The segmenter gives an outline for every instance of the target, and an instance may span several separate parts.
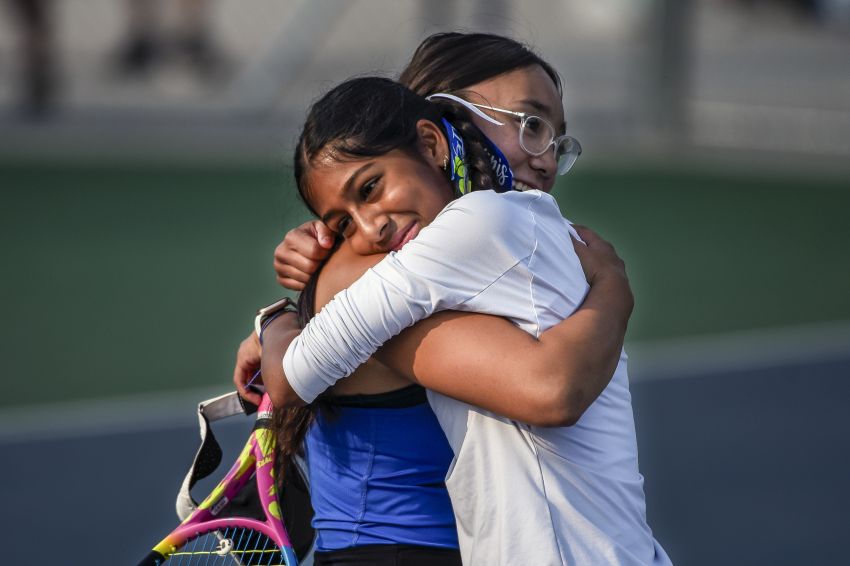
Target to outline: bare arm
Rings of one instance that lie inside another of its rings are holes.
[[[264,385],[274,405],[279,408],[304,405],[304,401],[295,393],[285,375],[281,364],[281,360],[289,345],[300,332],[296,313],[287,313],[278,317],[268,324],[263,333],[263,341],[261,352],[260,367]]]

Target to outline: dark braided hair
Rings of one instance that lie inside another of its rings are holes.
[[[441,113],[456,129],[464,141],[467,162],[469,166],[469,172],[473,190],[482,190],[491,189],[496,186],[495,175],[483,133],[478,128],[472,121],[467,109],[455,103],[445,99],[436,99],[435,103]]]

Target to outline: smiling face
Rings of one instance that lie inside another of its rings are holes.
[[[556,129],[556,135],[563,134],[566,126],[561,98],[556,86],[546,72],[538,64],[505,73],[469,87],[457,93],[470,102],[538,116],[549,122]],[[525,185],[524,189],[531,188],[550,192],[556,180],[556,162],[551,148],[539,156],[528,155],[519,144],[519,119],[503,113],[482,109],[486,113],[505,125],[499,126],[488,122],[482,118],[472,115],[473,122],[504,154],[511,166],[515,181]]]
[[[418,234],[420,229],[428,225],[453,198],[451,185],[440,167],[447,150],[445,140],[437,127],[427,120],[422,120],[426,141],[422,143],[418,153],[396,149],[380,156],[363,158],[335,159],[332,152],[322,151],[312,162],[304,177],[305,195],[309,203],[329,228],[344,237],[355,253],[366,255],[397,250]]]

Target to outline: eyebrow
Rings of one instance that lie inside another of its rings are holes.
[[[547,105],[535,99],[523,99],[517,102],[521,104],[527,105],[540,112],[548,116],[552,116],[553,110]],[[560,131],[562,132],[566,130],[566,122],[562,121],[558,126]]]
[[[535,99],[523,99],[518,102],[520,103],[529,106],[539,111],[544,113],[551,114],[551,109],[545,104]]]
[[[372,165],[372,161],[370,160],[363,164],[350,175],[344,184],[340,194],[344,195],[350,192],[353,186],[355,179],[366,169]],[[323,223],[328,224],[329,220],[338,214],[335,210],[324,214],[321,219]]]

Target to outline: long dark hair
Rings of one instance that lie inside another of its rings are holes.
[[[399,77],[400,82],[421,96],[426,96],[440,92],[456,93],[476,84],[514,70],[539,65],[553,81],[559,93],[562,92],[561,80],[556,70],[526,45],[510,38],[494,34],[449,32],[434,34],[423,40]]]
[[[473,190],[492,188],[495,177],[487,154],[483,135],[472,123],[465,109],[441,102],[430,102],[396,81],[380,77],[362,77],[347,80],[329,91],[310,108],[294,153],[294,172],[299,193],[311,211],[315,213],[308,197],[309,188],[306,183],[306,174],[317,158],[341,161],[383,155],[395,149],[407,151],[415,155],[418,138],[416,124],[421,119],[428,119],[442,128],[441,118],[446,118],[460,133],[465,143]]]

